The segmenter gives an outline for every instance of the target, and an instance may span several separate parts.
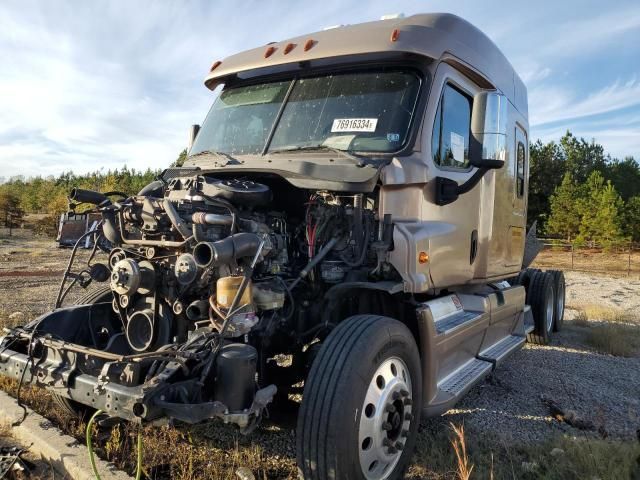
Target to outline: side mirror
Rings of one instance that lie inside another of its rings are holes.
[[[192,147],[195,140],[200,129],[200,125],[196,124],[192,125],[189,130],[188,145],[187,151],[191,150]]]
[[[476,148],[470,159],[470,163],[476,167],[489,169],[502,167],[506,159],[507,145],[507,99],[504,95],[494,92],[480,92],[474,96],[471,124],[471,133],[477,143],[482,148]]]

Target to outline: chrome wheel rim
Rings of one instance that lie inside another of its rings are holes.
[[[393,471],[400,458],[409,434],[412,418],[412,393],[410,372],[405,362],[396,356],[386,359],[377,369],[370,381],[364,400],[360,417],[358,443],[360,465],[364,476],[369,480],[379,480],[387,478]]]
[[[547,332],[551,332],[553,324],[554,316],[554,308],[555,302],[554,297],[554,293],[553,289],[550,289],[550,295],[547,300],[547,303],[545,312],[546,316],[545,320],[546,320],[545,324]]]
[[[557,312],[557,316],[556,321],[560,320],[563,316],[565,299],[564,286],[563,282],[559,282],[558,285],[556,302],[557,308],[556,307]]]

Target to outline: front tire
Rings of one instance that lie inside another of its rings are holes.
[[[68,415],[83,420],[89,418],[95,410],[94,409],[66,397],[54,393],[50,393],[55,404]],[[112,301],[113,297],[111,290],[109,286],[101,286],[101,287],[82,296],[75,304],[79,305],[94,304]]]
[[[297,441],[297,459],[300,472],[304,479],[355,479],[382,480],[402,478],[414,451],[422,404],[422,378],[419,352],[412,334],[404,324],[391,318],[373,315],[357,315],[347,319],[334,329],[324,342],[305,382],[302,405],[298,418]]]

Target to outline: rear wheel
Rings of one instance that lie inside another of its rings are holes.
[[[531,306],[535,327],[533,332],[528,335],[528,340],[532,343],[546,345],[550,340],[553,329],[555,301],[553,277],[549,274],[545,272],[540,271],[534,273],[531,278],[527,290],[526,303]]]
[[[524,286],[525,288],[529,287],[530,282],[534,274],[539,272],[542,270],[531,268],[527,268],[522,270],[516,278],[515,284]]]
[[[565,300],[566,291],[565,288],[565,280],[563,272],[559,270],[550,270],[546,272],[553,277],[553,281],[555,298],[554,313],[554,321],[553,330],[556,332],[562,330],[564,318]]]
[[[78,402],[51,392],[53,401],[68,415],[82,419],[88,418],[95,410]],[[96,304],[98,303],[111,302],[113,297],[109,286],[103,286],[92,292],[87,293],[75,302],[76,305]]]
[[[298,418],[297,445],[298,466],[304,479],[358,479],[377,480],[401,478],[414,450],[420,417],[422,388],[420,358],[414,337],[405,325],[394,319],[372,315],[357,315],[342,322],[325,340],[306,381],[302,405]]]

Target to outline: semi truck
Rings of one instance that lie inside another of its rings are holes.
[[[468,22],[451,14],[421,14],[329,29],[256,48],[213,62],[203,82],[215,98],[203,123],[190,128],[188,155],[183,166],[168,169],[136,195],[122,198],[76,188],[69,195],[73,202],[92,205],[102,218],[92,235],[106,238],[111,248],[105,261],[96,256],[66,270],[54,309],[22,327],[6,330],[0,340],[0,373],[48,389],[63,408],[78,416],[97,409],[110,417],[138,423],[223,421],[250,433],[272,409],[288,408],[300,398],[297,426],[297,462],[304,479],[400,479],[411,459],[421,419],[442,414],[528,341],[544,345],[563,324],[565,281],[562,272],[528,269],[536,236],[526,234],[529,151],[527,91],[521,79],[493,41]],[[92,287],[73,306],[63,301],[72,284]]]

